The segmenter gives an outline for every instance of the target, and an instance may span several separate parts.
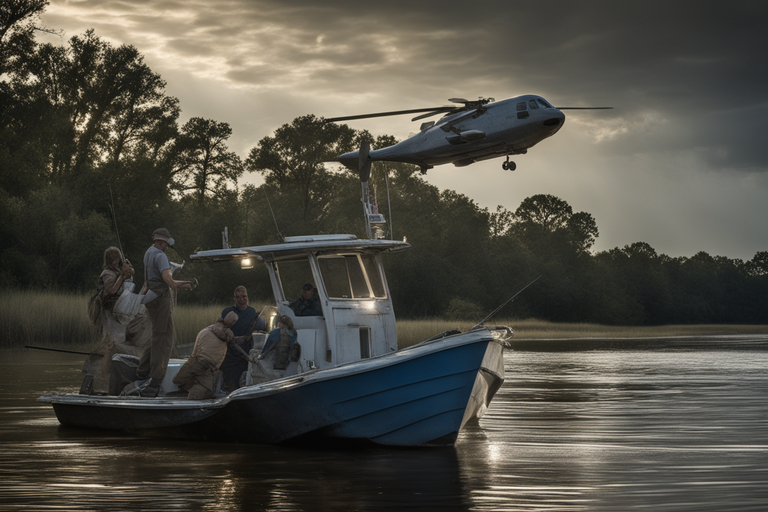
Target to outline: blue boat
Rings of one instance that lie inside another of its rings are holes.
[[[68,426],[129,431],[140,435],[264,444],[275,444],[302,437],[320,436],[402,446],[453,445],[462,427],[470,420],[481,417],[504,380],[503,349],[512,332],[510,328],[478,326],[467,332],[449,331],[411,347],[399,349],[393,305],[380,255],[409,248],[406,242],[376,237],[376,223],[384,222],[380,215],[368,212],[369,239],[359,239],[353,235],[328,235],[285,238],[281,244],[202,251],[190,256],[195,261],[239,260],[244,268],[252,267],[255,259],[267,266],[275,302],[261,313],[270,331],[282,314],[292,318],[301,352],[283,369],[277,369],[270,358],[256,358],[267,334],[256,335],[248,370],[240,381],[247,385],[231,393],[208,400],[190,400],[180,395],[172,380],[184,360],[171,360],[158,398],[72,394],[39,397],[40,401],[51,403],[60,422]],[[322,311],[313,316],[297,316],[288,303],[304,283],[314,283]]]

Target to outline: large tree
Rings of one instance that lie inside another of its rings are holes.
[[[276,186],[285,191],[290,190],[296,193],[303,220],[309,218],[311,207],[320,205],[326,202],[332,189],[332,177],[324,162],[334,161],[339,155],[352,150],[358,140],[356,131],[347,126],[329,123],[312,115],[298,117],[290,124],[286,124],[277,129],[273,137],[267,136],[260,140],[256,147],[252,148],[245,163],[248,171],[263,174],[266,184]]]
[[[0,4],[0,75],[6,74],[14,59],[28,55],[32,52],[35,44],[34,39],[34,31],[38,29],[37,24],[40,15],[49,3],[48,0],[3,0]]]
[[[226,190],[228,184],[235,184],[243,172],[242,161],[238,155],[228,150],[226,143],[233,131],[227,123],[202,118],[194,117],[183,126],[177,144],[176,164],[173,171],[174,175],[172,187],[182,193],[191,192],[195,195],[198,205],[202,205],[206,196],[213,192],[220,192]]]
[[[78,180],[81,173],[102,162],[118,160],[127,150],[128,145],[137,141],[139,135],[151,130],[151,126],[164,116],[174,117],[175,103],[164,95],[165,82],[143,62],[143,57],[134,46],[125,45],[115,48],[89,30],[82,36],[73,36],[66,48],[48,44],[40,46],[37,52],[25,62],[16,77],[14,88],[18,103],[28,105],[35,116],[49,121],[51,133],[47,140],[47,150],[52,177],[67,184]]]
[[[574,213],[572,207],[565,201],[555,196],[547,194],[538,194],[533,196],[526,198],[514,212],[514,231],[518,237],[535,246],[545,246],[559,242],[565,242],[580,252],[587,252],[594,243],[599,234],[596,222],[590,213],[582,212]]]

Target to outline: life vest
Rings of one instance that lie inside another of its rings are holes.
[[[284,370],[289,362],[290,356],[291,335],[287,329],[280,329],[280,335],[275,347],[274,363],[273,368],[275,369]]]

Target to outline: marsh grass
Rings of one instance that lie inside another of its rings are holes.
[[[175,345],[185,345],[190,343],[194,343],[197,335],[200,330],[216,321],[219,317],[224,305],[191,305],[177,304],[173,312],[173,316],[175,335]]]
[[[49,348],[76,350],[87,350],[96,346],[100,340],[100,330],[90,323],[87,314],[87,304],[90,297],[86,295],[42,291],[17,291],[1,290],[0,295],[0,348],[21,348],[27,345]],[[177,304],[174,310],[175,344],[193,343],[199,331],[219,318],[221,311],[227,305],[209,305],[205,306]]]
[[[99,340],[99,332],[90,323],[87,314],[88,295],[33,291],[13,291],[3,290],[0,294],[0,348],[19,348],[27,345],[51,347],[64,346],[69,347],[76,346],[80,347],[94,345]]]
[[[1,290],[0,295],[0,349],[21,348],[27,345],[75,350],[94,347],[100,340],[99,330],[90,324],[86,313],[89,295],[55,292]],[[768,334],[768,325],[680,325],[645,327],[608,326],[584,323],[555,323],[533,319],[498,319],[487,325],[508,325],[514,329],[516,340],[548,339],[609,338],[635,338],[681,336],[749,334]],[[191,305],[180,303],[174,309],[175,345],[193,343],[199,331],[219,318],[221,310],[229,304]],[[473,327],[473,322],[428,318],[424,319],[402,319],[398,321],[398,346],[402,348],[421,342],[439,333],[454,329],[465,331]],[[265,304],[251,304],[258,312]]]

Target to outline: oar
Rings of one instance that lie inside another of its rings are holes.
[[[266,375],[266,371],[262,364],[260,360],[253,358],[248,354],[237,344],[233,344],[232,346],[241,353],[244,358],[250,362],[258,365],[262,372]]]

